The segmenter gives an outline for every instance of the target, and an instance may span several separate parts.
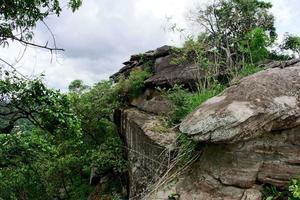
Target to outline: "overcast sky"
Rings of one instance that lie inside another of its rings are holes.
[[[61,52],[56,55],[51,55],[49,51],[32,48],[28,48],[20,62],[15,63],[22,54],[24,48],[17,44],[11,44],[9,48],[0,48],[1,57],[13,64],[24,74],[32,76],[42,73],[46,74],[45,81],[51,87],[65,91],[71,81],[75,79],[81,79],[90,85],[99,81],[105,79],[122,67],[122,62],[126,61],[132,54],[141,53],[158,47],[166,44],[173,45],[178,45],[182,42],[180,35],[172,33],[166,30],[168,18],[172,17],[171,22],[176,22],[181,27],[185,28],[189,25],[185,20],[186,13],[198,5],[209,1],[201,0],[84,0],[82,7],[75,14],[66,9],[59,18],[51,16],[46,22],[55,35],[57,46],[64,48],[66,52]],[[299,24],[300,16],[300,0],[270,0],[274,5],[272,11],[276,18],[276,25],[280,34],[287,32],[300,35],[300,28]],[[51,41],[51,36],[43,24],[39,24],[36,29],[34,42],[44,44]]]

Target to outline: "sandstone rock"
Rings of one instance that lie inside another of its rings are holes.
[[[130,59],[130,60],[123,63],[125,66],[123,67],[117,72],[111,76],[109,77],[115,81],[117,81],[117,78],[121,75],[125,76],[126,77],[129,75],[132,70],[138,67],[143,68],[143,64],[148,61],[152,61],[154,62],[156,58],[163,57],[169,55],[172,50],[173,47],[165,45],[165,46],[160,47],[155,50],[151,50],[146,52],[147,53],[132,55]]]
[[[136,108],[129,108],[122,110],[118,113],[117,122],[126,145],[129,163],[129,190],[131,199],[145,199],[149,200],[166,199],[172,194],[178,194],[180,199],[211,200],[262,200],[261,188],[265,184],[271,184],[280,187],[286,187],[290,179],[300,171],[300,65],[298,61],[294,60],[282,63],[275,63],[266,66],[266,70],[242,79],[239,83],[225,90],[222,94],[207,101],[181,123],[179,129],[203,145],[200,158],[170,181],[164,182],[151,193],[147,189],[151,184],[155,184],[164,174],[175,155],[175,142],[177,135],[174,131],[166,129],[160,120],[159,114],[172,110],[168,102],[152,89],[147,89],[144,94],[129,103]],[[175,64],[170,53],[172,47],[164,47],[141,55],[133,55],[130,60],[124,64],[129,65],[120,71],[124,74],[129,73],[133,69],[141,65],[140,60],[142,56],[148,59],[155,59],[154,75],[145,82],[147,86],[154,86],[181,84],[193,84],[202,78],[203,74],[197,65],[190,63]]]
[[[285,61],[272,61],[266,64],[264,64],[262,65],[266,68],[275,68],[279,67],[280,68],[284,68],[298,63],[299,61],[300,63],[300,58],[295,58],[297,59],[293,59]]]
[[[251,189],[249,189],[245,191],[242,198],[240,199],[243,200],[261,200],[262,198],[262,196],[259,190]]]
[[[144,94],[134,99],[130,102],[131,105],[136,107],[141,110],[146,112],[151,113],[162,116],[162,115],[166,114],[170,114],[174,108],[173,104],[161,95],[158,91],[154,90],[147,89],[144,93]]]
[[[120,133],[123,134],[127,144],[127,156],[130,164],[129,175],[129,187],[131,199],[140,199],[140,198],[147,186],[156,181],[159,177],[166,169],[172,157],[172,152],[174,148],[174,143],[176,136],[175,132],[168,130],[161,132],[159,131],[159,127],[163,127],[160,122],[160,118],[154,115],[146,113],[135,108],[131,108],[122,111],[120,119],[121,119],[120,125],[121,127]]]
[[[174,179],[159,186],[155,192],[149,194],[143,199],[165,199],[168,193],[175,191],[182,199],[213,200],[221,199],[240,200],[262,200],[261,188],[265,184],[270,184],[282,188],[286,188],[291,178],[300,173],[300,122],[299,117],[300,67],[299,63],[290,67],[270,69],[245,78],[237,85],[231,87],[218,96],[211,99],[206,102],[184,120],[179,129],[194,139],[204,143],[200,158]]]
[[[130,61],[135,61],[143,59],[141,58],[146,59],[155,59],[159,57],[163,57],[164,56],[169,55],[173,47],[167,45],[163,45],[165,46],[160,47],[155,50],[151,50],[146,52],[147,53],[133,55],[131,56]]]
[[[172,46],[164,45],[164,46],[157,48],[155,51],[156,58],[166,56],[170,54],[173,48]]]
[[[170,55],[156,59],[154,68],[155,74],[147,80],[145,82],[146,85],[153,86],[159,86],[179,84],[183,84],[189,86],[194,86],[197,82],[199,79],[203,78],[204,74],[200,67],[196,64],[189,62],[178,64],[179,63],[174,63],[174,59],[175,57],[171,55]]]
[[[144,100],[146,99],[140,98],[134,99],[131,103],[131,105],[135,106],[139,109],[145,111],[149,113],[152,113],[157,115],[161,115],[171,113],[173,108],[172,104],[167,100],[161,97],[162,96],[156,96],[158,97],[154,97],[149,100]]]
[[[123,67],[116,73],[109,77],[113,80],[117,82],[118,77],[121,75],[125,76],[123,77],[127,77],[129,76],[131,71],[139,66],[141,63],[137,61],[126,61],[128,62],[124,62],[125,66]]]
[[[152,199],[165,198],[168,193],[175,191],[179,194],[182,199],[209,200],[223,199],[238,200],[261,200],[262,196],[260,191],[263,184],[271,184],[281,187],[287,187],[289,180],[300,173],[300,148],[299,141],[300,127],[263,134],[259,137],[246,141],[242,141],[232,144],[220,144],[208,143],[204,148],[200,158],[180,175],[174,180],[177,182],[170,182],[160,186],[158,190],[144,199]]]
[[[300,100],[299,96],[300,92],[300,62],[290,67],[282,69],[280,68],[269,69],[255,74],[242,79],[239,84],[233,86],[224,91],[222,94],[211,99],[202,104],[197,110],[189,115],[180,125],[180,130],[198,141],[232,143],[252,139],[261,135],[272,131],[286,129],[294,127],[300,124]]]

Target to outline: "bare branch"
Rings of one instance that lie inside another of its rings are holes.
[[[35,47],[38,47],[39,48],[48,50],[52,52],[53,51],[66,51],[62,48],[58,48],[54,47],[55,48],[51,47],[48,47],[47,44],[43,46],[44,45],[40,45],[26,41],[23,40],[14,36],[12,36],[11,39],[14,40],[18,41],[23,44]]]
[[[20,75],[27,80],[28,80],[28,78],[20,72],[11,64],[4,60],[5,59],[0,58],[0,61],[4,63],[10,67],[16,72]]]

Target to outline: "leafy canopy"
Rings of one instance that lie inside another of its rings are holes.
[[[299,36],[287,34],[284,39],[282,47],[283,50],[290,50],[297,53],[300,58],[300,38]]]
[[[263,58],[267,57],[268,52],[266,50],[267,47],[273,43],[277,36],[275,27],[274,26],[274,17],[270,12],[272,4],[264,1],[256,0],[217,0],[205,7],[197,9],[191,19],[195,21],[202,27],[206,36],[205,40],[203,40],[206,47],[206,51],[213,55],[207,55],[207,57],[214,57],[215,65],[220,65],[220,68],[224,68],[233,69],[248,62],[252,64]]]

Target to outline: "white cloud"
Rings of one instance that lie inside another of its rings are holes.
[[[293,34],[296,34],[300,35],[300,29],[298,23],[297,23],[300,18],[300,14],[299,10],[300,6],[300,1],[298,0],[271,0],[271,1],[273,5],[272,12],[275,16],[276,28],[277,26],[279,34],[284,34],[285,32],[289,32]]]

